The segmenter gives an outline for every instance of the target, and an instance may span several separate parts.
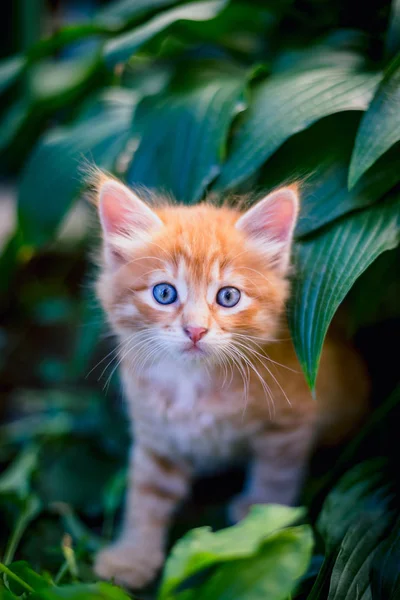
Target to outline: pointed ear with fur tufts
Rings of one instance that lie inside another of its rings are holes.
[[[97,190],[97,198],[99,217],[102,228],[106,259],[110,266],[118,266],[128,259],[128,252],[135,243],[144,241],[148,233],[162,226],[162,221],[136,194],[123,184],[111,178],[101,177]]]
[[[291,186],[279,189],[271,193],[260,201],[241,216],[236,224],[236,228],[240,230],[249,238],[256,243],[259,248],[268,258],[272,259],[277,268],[284,273],[288,270],[292,241],[299,210],[299,200],[296,186]]]

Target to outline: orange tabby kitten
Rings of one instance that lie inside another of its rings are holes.
[[[317,437],[333,442],[347,435],[361,419],[366,407],[367,377],[355,351],[340,341],[328,337],[323,352],[317,385],[317,401],[313,400],[303,376],[284,321],[285,303],[289,294],[288,275],[291,244],[299,206],[297,191],[293,186],[277,190],[245,212],[204,203],[190,207],[161,204],[153,210],[121,183],[98,173],[96,180],[97,201],[104,241],[104,259],[97,292],[119,343],[122,379],[135,441],[131,454],[125,516],[119,540],[98,554],[95,567],[98,574],[131,587],[141,587],[153,578],[163,562],[166,532],[175,508],[188,493],[193,475],[218,468],[230,462],[252,457],[249,481],[245,493],[234,500],[231,510],[232,518],[239,520],[253,503],[292,503],[296,500],[311,450]]]

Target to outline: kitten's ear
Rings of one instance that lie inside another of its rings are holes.
[[[126,253],[135,241],[142,239],[145,234],[162,226],[162,222],[156,214],[130,190],[123,184],[115,180],[103,177],[97,189],[98,197],[98,210],[104,238],[106,256],[114,265],[126,261]]]
[[[242,215],[236,223],[236,227],[259,244],[261,248],[268,256],[272,257],[277,267],[284,272],[288,269],[292,240],[299,210],[299,201],[296,187],[292,186],[276,190],[264,198]]]

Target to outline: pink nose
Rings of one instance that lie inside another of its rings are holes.
[[[190,326],[186,326],[188,327],[184,327],[184,331],[187,336],[189,337],[191,341],[195,344],[207,333],[208,329],[202,327]]]

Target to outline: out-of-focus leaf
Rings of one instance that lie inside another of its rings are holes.
[[[155,17],[145,24],[114,38],[106,43],[104,50],[105,59],[108,65],[112,66],[125,61],[136,52],[147,42],[161,32],[165,32],[168,28],[178,22],[185,21],[207,21],[217,16],[227,3],[227,0],[206,0],[199,2],[194,2],[168,10]]]
[[[378,161],[351,191],[347,189],[348,166],[359,119],[356,113],[351,112],[343,114],[334,115],[320,121],[305,131],[290,138],[267,162],[262,171],[257,186],[272,189],[288,181],[300,181],[301,211],[295,234],[297,238],[302,238],[343,215],[370,205],[382,198],[400,180],[400,154],[393,149]]]
[[[98,583],[76,584],[70,585],[49,587],[33,594],[30,598],[33,600],[131,600],[131,597],[120,588],[108,583],[100,582]]]
[[[295,259],[296,275],[289,314],[289,321],[294,343],[298,357],[310,387],[314,389],[323,342],[329,325],[339,305],[358,277],[382,252],[396,247],[400,240],[400,197],[395,194],[385,201],[333,223],[329,228],[298,244],[296,248]]]
[[[311,528],[305,525],[286,529],[270,536],[258,553],[254,556],[223,564],[217,568],[215,573],[210,575],[205,583],[198,589],[194,589],[192,595],[184,599],[203,600],[232,600],[285,600],[293,593],[297,583],[307,569],[311,556],[313,544],[313,538]]]
[[[44,244],[52,238],[74,199],[82,186],[82,176],[78,175],[86,157],[107,169],[111,169],[118,155],[126,144],[129,134],[129,128],[137,96],[130,92],[119,90],[107,99],[100,111],[91,118],[68,127],[55,128],[45,135],[33,152],[23,172],[20,186],[18,204],[19,225],[23,242],[26,246],[37,247]]]
[[[26,64],[25,58],[21,56],[13,56],[0,62],[0,94],[4,92],[10,85],[15,82],[22,72]]]
[[[382,81],[378,88],[369,108],[363,117],[357,135],[349,173],[349,188],[353,187],[364,173],[373,165],[375,161],[400,139],[400,111],[398,110],[400,101],[400,56],[397,56],[388,68]]]
[[[39,514],[42,507],[40,500],[35,494],[31,494],[19,504],[21,504],[20,513],[8,541],[7,547],[4,553],[3,561],[6,565],[13,560],[16,550],[27,527]]]
[[[51,584],[49,581],[34,571],[26,561],[18,561],[8,565],[8,568],[18,577],[27,584],[35,591],[39,591],[48,588]],[[18,595],[26,592],[26,589],[15,581],[11,579],[9,582],[11,591]]]
[[[207,185],[217,176],[224,153],[230,123],[234,117],[244,106],[245,75],[242,73],[233,75],[221,73],[204,83],[186,91],[182,90],[159,96],[144,99],[136,112],[134,127],[138,133],[141,140],[127,174],[128,181],[132,184],[143,184],[150,188],[164,189],[173,194],[181,202],[192,203],[200,199]]]
[[[135,0],[133,3],[132,0],[119,0],[111,3],[99,11],[95,18],[95,23],[108,28],[119,29],[133,20],[141,19],[150,13],[177,3],[177,0]]]
[[[370,574],[371,584],[372,600],[397,600],[400,596],[400,571],[399,567],[400,561],[400,522],[398,519],[391,534],[386,540],[382,541],[373,557]]]
[[[389,25],[386,38],[386,48],[388,56],[394,56],[400,49],[400,0],[392,0],[391,5],[391,12],[390,16]]]
[[[96,58],[82,58],[59,62],[55,61],[43,61],[31,67],[29,80],[30,84],[30,93],[37,103],[43,100],[47,101],[69,94],[74,90],[84,84],[98,66],[98,59]]]
[[[15,494],[17,498],[23,500],[30,494],[30,482],[32,474],[36,470],[38,462],[38,449],[35,445],[30,445],[25,447],[16,459],[0,477],[0,494]]]
[[[377,73],[360,72],[340,67],[334,67],[303,72],[285,73],[271,77],[254,88],[252,100],[242,122],[233,138],[231,151],[217,182],[218,189],[231,188],[251,175],[292,135],[308,127],[313,123],[325,116],[343,111],[354,110],[365,110],[381,77]]]
[[[172,550],[165,566],[160,591],[160,600],[169,599],[178,585],[197,572],[222,562],[232,561],[250,556],[256,553],[267,537],[279,530],[292,524],[304,514],[303,510],[276,505],[254,506],[248,517],[236,525],[214,533],[207,527],[198,528],[191,531],[178,541]]]
[[[317,528],[324,540],[325,546],[328,553],[335,549],[341,542],[345,536],[346,532],[362,511],[375,510],[377,506],[383,506],[386,512],[388,508],[388,500],[394,492],[388,478],[387,461],[381,457],[365,461],[354,467],[346,473],[328,495],[325,501],[317,522]]]

